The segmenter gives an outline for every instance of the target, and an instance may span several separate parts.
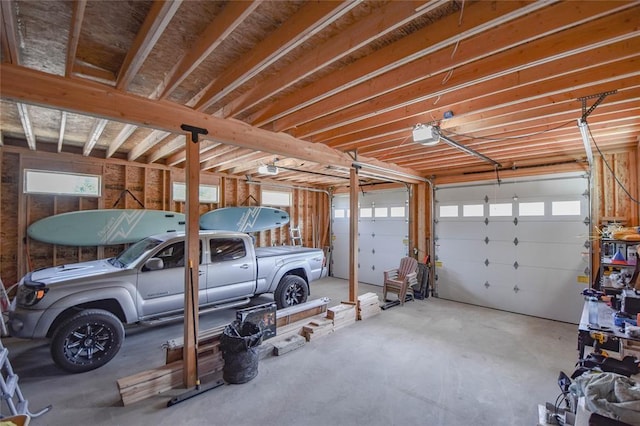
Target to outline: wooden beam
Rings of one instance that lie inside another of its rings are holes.
[[[293,16],[280,25],[272,34],[255,46],[251,52],[245,54],[221,75],[217,77],[199,102],[195,106],[195,110],[202,111],[214,104],[270,66],[307,40],[357,6],[360,2],[350,1],[321,1],[307,3]]]
[[[346,89],[365,82],[374,77],[388,72],[398,67],[450,45],[454,45],[457,40],[479,33],[506,20],[532,12],[539,8],[548,6],[543,2],[511,2],[478,2],[466,8],[464,21],[459,26],[459,15],[455,14],[439,20],[424,28],[349,65],[329,74],[300,90],[279,100],[277,105],[271,104],[252,115],[250,122],[257,126],[263,126],[306,107]]]
[[[115,87],[120,90],[125,90],[131,82],[139,70],[178,9],[183,0],[172,0],[168,1],[160,0],[154,0],[150,10],[125,58],[118,74],[118,79]]]
[[[100,83],[115,87],[116,83],[116,77],[113,72],[93,65],[83,61],[76,59],[73,68],[73,75],[88,79]]]
[[[73,8],[71,25],[67,47],[67,53],[65,70],[65,74],[68,78],[73,74],[77,51],[85,10],[87,4],[87,0],[73,0]]]
[[[14,11],[14,1],[0,1],[0,13],[2,17],[2,29],[0,29],[4,55],[4,61],[10,63],[18,65],[21,64],[21,54],[18,41],[16,17]]]
[[[169,141],[161,147],[157,149],[151,154],[147,160],[147,163],[151,163],[155,162],[168,155],[184,147],[183,138],[182,136],[177,136]]]
[[[206,170],[218,167],[225,164],[240,162],[249,157],[253,155],[256,152],[250,149],[245,149],[234,147],[234,149],[220,156],[217,156],[206,161],[201,164],[201,170]]]
[[[26,102],[139,125],[178,134],[182,132],[180,125],[186,122],[210,131],[205,139],[255,150],[315,162],[320,160],[325,164],[347,168],[351,167],[352,160],[348,155],[321,144],[314,144],[283,133],[276,133],[255,127],[241,121],[217,117],[195,111],[188,107],[165,101],[151,100],[91,82],[74,80],[15,65],[0,64],[0,89],[4,99],[11,99],[18,102]],[[362,162],[376,164],[409,174],[418,174],[413,170],[361,157]]]
[[[90,133],[89,138],[85,144],[83,150],[83,156],[89,156],[103,132],[109,120],[103,119],[96,119],[93,127]]]
[[[235,116],[260,103],[277,93],[282,91],[327,66],[335,62],[412,20],[430,11],[432,7],[436,7],[442,4],[442,0],[432,2],[414,1],[390,2],[378,11],[358,21],[324,42],[319,46],[310,50],[301,57],[296,59],[295,66],[285,67],[273,76],[262,81],[256,86],[234,98],[224,106],[224,117]]]
[[[171,133],[163,131],[156,130],[152,130],[144,139],[136,144],[129,152],[128,157],[128,161],[133,161],[135,160],[161,141],[171,135]]]
[[[199,328],[199,306],[198,302],[199,298],[199,184],[200,172],[198,143],[192,141],[192,134],[188,133],[185,139],[185,148],[187,157],[185,174],[186,178],[186,225],[185,229],[186,237],[185,245],[186,265],[185,269],[184,314],[184,350],[183,354],[184,370],[183,379],[185,387],[192,387],[199,383],[199,378],[197,374],[196,361],[197,344],[196,339]],[[198,135],[194,135],[197,141]]]
[[[561,59],[550,64],[543,64],[508,74],[499,76],[491,80],[468,85],[462,90],[446,90],[446,92],[435,92],[437,86],[443,87],[438,76],[425,80],[420,86],[424,91],[414,93],[422,101],[396,108],[383,106],[397,102],[397,98],[383,95],[376,99],[376,103],[380,102],[380,110],[386,110],[368,118],[354,111],[359,107],[344,110],[340,114],[356,114],[361,117],[359,121],[318,135],[323,138],[338,136],[324,142],[335,148],[346,149],[365,140],[369,141],[362,154],[371,155],[371,141],[367,139],[373,135],[380,135],[383,128],[385,132],[404,132],[404,137],[410,137],[410,129],[415,123],[432,120],[428,117],[440,116],[449,108],[462,118],[453,118],[451,122],[466,120],[466,113],[479,111],[486,118],[490,109],[504,105],[517,111],[524,102],[536,100],[549,104],[564,101],[575,101],[579,93],[592,94],[594,86],[603,91],[628,87],[638,75],[638,57],[620,60],[614,63],[615,58],[633,52],[632,47],[640,45],[636,38]],[[592,58],[599,55],[610,59],[603,65],[591,66]],[[437,99],[440,93],[443,97],[442,103],[436,103],[433,99]],[[549,74],[550,70],[560,70],[557,75]],[[442,127],[447,129],[449,121],[445,121]],[[350,133],[344,136],[344,128],[349,129]],[[541,92],[539,88],[544,82],[545,90]],[[611,72],[612,68],[616,70],[615,77]],[[334,121],[341,121],[336,116]]]
[[[62,110],[61,115],[59,134],[57,149],[58,154],[62,151],[62,147],[63,143],[66,124],[67,116],[67,112]]]
[[[350,170],[350,196],[349,237],[349,244],[350,248],[349,253],[349,302],[356,303],[358,294],[358,221],[359,211],[358,204],[359,192],[358,169],[353,166]]]
[[[212,150],[217,147],[221,145],[219,142],[208,140],[204,140],[198,144],[200,144],[200,157],[201,161],[205,161],[211,157],[203,156],[204,152],[205,153]],[[169,166],[175,166],[185,161],[186,159],[186,151],[182,151],[172,155],[167,159],[166,164]]]
[[[26,105],[19,102],[16,104],[20,119],[27,142],[29,149],[35,151],[36,149],[36,141],[28,111]]]
[[[184,80],[189,75],[245,20],[261,3],[261,1],[233,1],[227,3],[222,11],[213,19],[209,25],[198,38],[194,44],[182,59],[177,67],[168,76],[166,85],[160,96],[161,99],[166,99]]]
[[[559,65],[556,70],[549,70],[550,64],[566,63],[569,67],[573,57],[607,45],[619,44],[626,39],[637,39],[639,19],[628,19],[630,11],[626,10],[572,28],[573,9],[586,9],[597,16],[618,3],[598,2],[578,6],[570,2],[561,5],[558,15],[564,18],[544,19],[548,15],[531,14],[518,21],[518,37],[505,37],[503,33],[513,33],[511,25],[501,26],[460,42],[455,56],[451,59],[451,52],[444,50],[434,53],[395,70],[393,74],[377,76],[360,85],[341,91],[339,95],[328,97],[289,116],[278,120],[275,129],[280,131],[295,127],[290,133],[302,138],[362,119],[395,109],[401,109],[414,104],[424,105],[425,95],[432,99],[489,81],[507,75],[519,78],[519,72],[526,69],[536,69],[538,80],[567,72]],[[540,32],[547,33],[553,31],[559,31],[534,41]],[[588,64],[593,65],[594,57],[600,59],[597,54],[589,58]],[[634,50],[625,47],[627,55]],[[450,70],[454,70],[450,77],[445,77]],[[640,7],[635,7],[636,12],[640,16]],[[492,51],[488,52],[486,46],[491,46]]]
[[[129,124],[125,124],[119,133],[116,137],[110,144],[107,151],[106,157],[108,158],[112,156],[119,148],[134,132],[137,128],[137,126]]]

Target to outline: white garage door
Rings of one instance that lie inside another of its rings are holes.
[[[439,297],[472,304],[572,323],[579,323],[583,302],[580,293],[589,283],[589,218],[588,179],[583,175],[555,175],[522,181],[508,181],[460,186],[444,186],[436,188],[436,259],[437,291]]]
[[[358,281],[383,286],[383,271],[397,267],[401,258],[408,255],[408,192],[404,190],[359,193],[359,210]],[[333,201],[332,216],[333,220],[332,227],[333,250],[332,255],[332,275],[339,278],[349,279],[349,195],[335,195]]]

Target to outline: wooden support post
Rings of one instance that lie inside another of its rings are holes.
[[[350,170],[350,242],[349,269],[349,302],[356,303],[358,294],[358,216],[359,212],[358,207],[358,185],[358,172],[357,168],[353,167]]]
[[[186,230],[185,253],[186,257],[184,303],[184,340],[183,359],[184,363],[183,372],[183,380],[185,387],[195,387],[199,382],[197,367],[197,346],[196,337],[198,329],[199,271],[199,186],[200,170],[198,134],[207,134],[206,130],[183,125],[181,129],[190,132],[186,137]]]

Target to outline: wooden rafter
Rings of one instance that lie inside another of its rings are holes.
[[[65,75],[68,77],[72,75],[74,71],[74,67],[76,59],[76,55],[86,6],[87,4],[87,0],[73,0],[73,9],[71,25],[67,47],[67,53],[65,71]]]
[[[311,2],[304,5],[298,13],[284,23],[266,39],[256,45],[252,52],[242,56],[242,58],[214,81],[200,101],[196,104],[195,109],[202,111],[223,98],[237,88],[321,30],[358,5],[358,2],[347,1],[339,2]]]
[[[145,126],[178,134],[182,132],[180,126],[184,123],[190,123],[198,127],[211,129],[207,138],[215,139],[215,143],[223,143],[245,148],[311,161],[322,159],[323,163],[348,168],[352,166],[353,160],[347,155],[321,144],[315,144],[283,134],[261,129],[236,120],[224,119],[198,112],[184,106],[165,101],[154,101],[89,82],[73,80],[14,65],[0,64],[0,71],[3,77],[0,83],[0,89],[5,98],[20,102],[27,102]],[[384,163],[368,158],[360,158],[360,161],[383,166],[403,173],[415,175],[413,170]],[[407,177],[406,181],[416,181]]]
[[[628,49],[628,43],[623,43],[617,45],[605,46],[590,52],[562,59],[552,66],[548,64],[542,64],[520,72],[501,76],[481,84],[470,85],[463,91],[454,91],[446,95],[444,105],[432,105],[438,94],[426,95],[422,102],[394,109],[390,109],[373,117],[349,124],[350,134],[331,138],[331,131],[319,136],[332,139],[327,143],[331,146],[346,149],[345,143],[353,144],[380,133],[382,129],[386,132],[405,130],[406,135],[410,135],[410,129],[415,123],[432,121],[432,117],[442,117],[443,112],[450,109],[461,115],[470,111],[485,111],[497,105],[509,105],[539,99],[543,102],[549,102],[548,97],[550,93],[560,94],[565,93],[564,98],[568,99],[579,90],[583,93],[591,93],[594,87],[611,87],[615,89],[625,87],[638,75],[638,58],[624,59]],[[623,54],[623,59],[602,65],[586,68],[597,53],[612,59]],[[616,63],[617,77],[613,79],[609,70],[612,63]],[[390,96],[382,96],[378,101],[394,103]],[[544,93],[540,93],[537,83],[546,85],[547,89]],[[629,42],[640,48],[640,42],[637,38]],[[438,77],[433,77],[432,82],[434,87],[439,84]],[[550,70],[561,69],[556,77]],[[416,92],[426,94],[430,89],[424,87],[425,92]],[[342,133],[338,128],[336,134]]]
[[[35,151],[36,149],[36,141],[32,126],[31,121],[27,107],[24,103],[16,103],[20,119],[25,135],[29,149]]]
[[[314,133],[367,117],[371,110],[362,115],[362,107],[365,100],[374,99],[376,116],[381,112],[403,108],[411,104],[424,105],[424,97],[435,98],[469,87],[478,87],[481,83],[507,75],[517,77],[520,84],[526,84],[520,73],[527,69],[538,69],[540,80],[555,74],[566,72],[560,65],[557,71],[549,69],[549,63],[560,63],[564,59],[568,67],[573,65],[575,55],[618,41],[618,55],[629,54],[629,47],[620,43],[626,39],[634,39],[629,42],[637,45],[637,22],[626,19],[629,11],[622,11],[615,14],[532,41],[531,37],[533,33],[523,28],[537,28],[544,24],[525,20],[520,38],[499,36],[505,32],[503,26],[487,31],[460,44],[457,55],[452,59],[450,53],[445,51],[434,53],[424,60],[418,60],[405,66],[406,71],[396,70],[403,75],[417,75],[418,70],[427,67],[432,71],[428,77],[407,85],[407,79],[400,79],[405,85],[400,87],[387,76],[376,77],[367,84],[348,89],[335,96],[324,99],[294,115],[278,120],[277,129],[298,126],[292,133],[299,137],[307,137]],[[317,117],[320,111],[335,111],[338,103],[343,109],[331,114],[326,114],[312,123],[300,124],[312,116]],[[486,47],[482,52],[476,51],[475,46],[485,46],[488,40],[493,40],[491,55],[487,57]],[[596,2],[590,5],[601,14],[603,3]],[[569,19],[561,20],[559,28],[563,29],[570,24]],[[351,105],[345,108],[344,97],[350,100]],[[554,55],[547,54],[552,48],[559,54]],[[570,13],[565,10],[560,14],[565,16]],[[527,48],[522,50],[520,45],[525,43]],[[454,70],[452,74],[447,73],[448,68]],[[551,23],[558,23],[558,19],[553,19]],[[589,58],[588,65],[594,61]]]
[[[14,1],[2,1],[0,4],[0,11],[2,18],[2,27],[1,31],[4,56],[4,61],[10,63],[18,65],[21,64],[21,55],[19,47],[17,30],[16,17],[14,11]]]
[[[137,143],[133,149],[129,151],[128,161],[133,161],[142,155],[148,150],[157,144],[164,139],[171,135],[171,133],[164,131],[156,130],[152,130],[150,134],[141,141]]]
[[[171,154],[180,149],[184,149],[184,136],[180,135],[173,138],[167,142],[161,147],[153,151],[149,156],[146,163],[153,163]]]
[[[228,159],[224,159],[218,163],[215,167],[215,172],[223,172],[232,168],[249,163],[251,163],[260,159],[264,158],[265,153],[261,152],[249,151],[248,155],[244,155],[238,156],[234,158]]]
[[[174,0],[168,1],[158,0],[154,0],[150,10],[137,35],[132,46],[128,52],[118,74],[116,88],[120,90],[125,90],[131,82],[141,67],[181,4],[183,0]]]
[[[137,126],[130,124],[125,124],[122,129],[116,137],[109,145],[106,156],[107,158],[111,157],[130,136],[134,133],[137,128]]]
[[[402,2],[390,2],[377,13],[372,14],[350,26],[301,57],[297,59],[294,67],[288,67],[279,71],[278,74],[265,80],[248,91],[232,99],[224,108],[225,117],[234,116],[267,99],[277,93],[293,85],[329,64],[333,63],[380,37],[394,30],[409,21],[441,5],[442,1],[425,2],[421,1],[404,1]]]
[[[66,125],[67,117],[67,112],[62,110],[61,115],[59,131],[59,135],[57,147],[57,152],[61,152],[63,144]]]
[[[283,98],[275,105],[269,105],[252,115],[251,121],[254,125],[261,126],[288,115],[328,97],[431,53],[455,44],[456,39],[468,37],[500,23],[532,12],[547,5],[542,2],[531,3],[527,2],[479,2],[467,7],[466,18],[460,24],[458,15],[451,15],[440,20],[394,43],[319,79],[305,88]]]
[[[93,127],[90,133],[89,138],[85,144],[83,150],[83,156],[89,156],[91,152],[97,143],[105,128],[109,121],[105,119],[96,119]]]
[[[83,77],[94,81],[112,86],[116,86],[116,78],[115,74],[111,71],[97,67],[93,65],[83,61],[76,59],[74,63],[73,70],[73,74],[77,76]]]
[[[238,155],[237,153],[243,150],[243,148],[239,148],[235,146],[231,145],[220,145],[212,149],[200,154],[200,161],[203,167],[207,169],[214,167],[221,158],[225,158],[229,155]]]
[[[255,151],[248,149],[242,148],[238,148],[234,150],[234,151],[207,161],[201,163],[201,170],[208,170],[213,169],[218,171],[218,168],[227,164],[236,164],[241,163],[244,159],[249,158],[253,155],[255,155]]]
[[[177,67],[168,76],[166,85],[159,98],[164,99],[176,89],[188,75],[200,65],[256,8],[260,5],[261,1],[233,1],[227,3],[225,7],[220,14],[215,17],[209,25],[198,38],[192,47],[184,56]]]

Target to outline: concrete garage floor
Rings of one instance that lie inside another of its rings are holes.
[[[31,425],[410,425],[446,426],[465,425],[531,425],[537,423],[537,404],[555,400],[559,392],[556,380],[560,370],[572,373],[577,356],[577,326],[436,299],[407,303],[308,343],[304,347],[279,357],[270,357],[260,361],[258,377],[245,384],[223,386],[169,408],[166,401],[185,390],[172,391],[125,407],[121,406],[116,379],[164,364],[163,342],[182,335],[182,322],[148,328],[129,329],[122,349],[116,358],[102,368],[83,374],[69,375],[58,369],[51,360],[46,342],[34,342],[8,338],[3,339],[15,371],[20,377],[19,384],[33,412],[51,403],[52,411],[31,421]],[[328,296],[333,306],[348,297],[348,282],[327,277],[313,284],[311,299]],[[228,322],[235,318],[235,310],[229,310],[201,317],[201,330]],[[381,287],[360,284],[358,293],[381,292]],[[254,303],[263,303],[270,298],[263,296]],[[9,414],[3,402],[2,413]]]

